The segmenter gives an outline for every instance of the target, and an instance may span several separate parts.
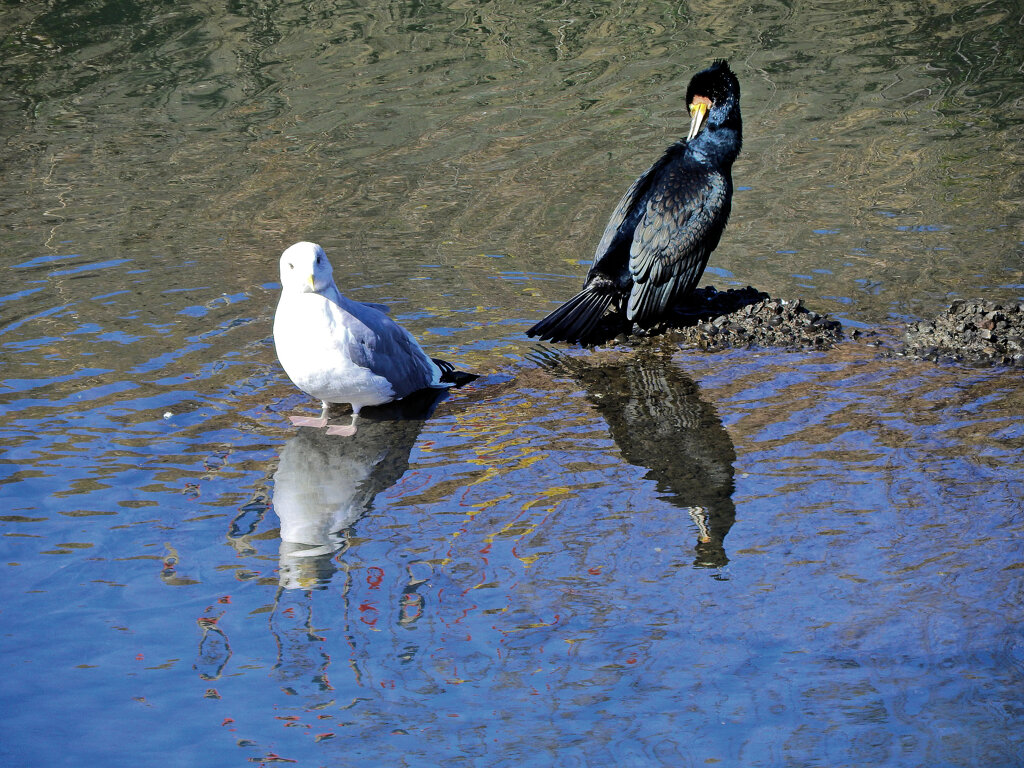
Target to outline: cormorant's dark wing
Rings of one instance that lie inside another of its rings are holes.
[[[615,261],[614,256],[621,248],[623,252],[622,261],[625,262],[625,253],[633,239],[634,230],[646,209],[643,203],[651,185],[665,166],[674,158],[679,150],[679,145],[673,145],[664,155],[635,180],[623,195],[608,221],[602,237],[595,251],[594,261],[588,276],[588,281],[596,270],[614,279],[619,270],[624,270],[625,264],[621,263],[617,265],[605,262],[609,259]]]
[[[630,252],[629,267],[633,282],[626,316],[642,325],[656,323],[674,303],[697,285],[711,253],[717,245],[728,217],[731,200],[731,180],[729,176],[694,162],[681,162],[669,167],[650,192],[644,215],[636,227]]]

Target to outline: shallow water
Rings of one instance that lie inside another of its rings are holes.
[[[595,4],[149,4],[76,3],[0,5],[0,258],[6,277],[0,296],[0,521],[3,682],[0,751],[6,765],[655,765],[1018,765],[1024,762],[1024,385],[1018,372],[913,363],[853,342],[831,352],[552,349],[531,343],[522,331],[575,289],[620,192],[683,129],[687,78],[714,56],[727,56],[742,80],[745,133],[733,218],[704,280],[720,286],[751,284],[869,327],[936,312],[953,296],[1022,300],[1021,13],[1013,3],[849,5]],[[314,409],[277,367],[270,336],[280,249],[304,237],[324,243],[347,294],[388,304],[430,351],[483,375],[446,399],[376,414],[348,441],[290,428],[284,413]]]

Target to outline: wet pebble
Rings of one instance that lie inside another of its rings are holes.
[[[771,296],[752,287],[719,291],[713,285],[696,289],[677,311],[671,322],[645,332],[636,327],[630,337],[620,335],[615,342],[640,346],[667,341],[675,345],[712,351],[740,347],[753,347],[822,350],[831,348],[845,339],[841,323],[828,315],[809,310],[802,299],[787,300]],[[900,355],[939,362],[953,362],[971,365],[1004,365],[1024,368],[1024,304],[1001,304],[980,300],[957,300],[935,318],[911,323],[901,329],[853,331],[849,337],[852,341],[878,347],[884,356]]]
[[[806,308],[802,299],[789,300],[773,297],[752,287],[719,291],[713,285],[697,289],[691,294],[666,329],[660,329],[668,339],[684,346],[715,350],[737,347],[774,347],[816,349],[827,349],[844,339],[840,321]]]
[[[927,360],[964,363],[976,365],[1003,365],[1024,367],[1024,304],[1001,304],[977,300],[957,300],[935,318],[910,324],[904,334],[902,352],[909,356]]]

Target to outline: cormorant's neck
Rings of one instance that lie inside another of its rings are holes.
[[[705,125],[695,138],[687,142],[687,152],[717,167],[730,167],[740,152],[742,141],[742,126],[738,106],[728,103],[712,110]]]

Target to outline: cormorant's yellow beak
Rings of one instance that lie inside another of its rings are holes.
[[[711,102],[708,98],[701,96],[696,96],[689,106],[689,112],[691,116],[691,121],[687,141],[692,140],[698,133],[702,127],[706,118]]]

